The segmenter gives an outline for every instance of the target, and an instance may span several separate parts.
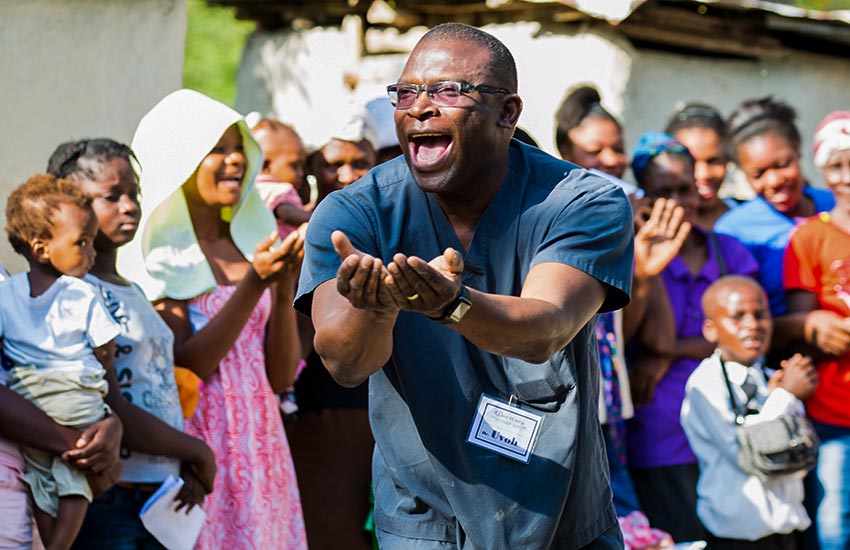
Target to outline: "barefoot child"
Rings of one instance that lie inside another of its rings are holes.
[[[755,280],[740,276],[726,276],[710,286],[703,296],[705,338],[718,346],[713,355],[705,359],[688,379],[681,415],[682,424],[692,448],[699,460],[698,515],[708,531],[707,542],[712,550],[741,549],[772,549],[793,550],[796,546],[795,531],[807,528],[811,522],[803,506],[803,472],[774,476],[765,481],[743,471],[737,463],[738,450],[736,417],[724,376],[724,368],[737,403],[747,410],[745,426],[772,419],[790,412],[804,414],[800,401],[809,397],[817,383],[817,375],[810,359],[797,354],[782,364],[782,368],[768,378],[762,361],[768,349],[773,327],[766,293]]]
[[[98,225],[90,201],[70,182],[47,175],[35,175],[14,190],[8,199],[6,208],[7,232],[13,248],[27,259],[29,272],[15,275],[0,284],[0,334],[3,340],[3,366],[7,371],[9,387],[36,405],[61,424],[80,428],[103,419],[110,411],[104,401],[107,392],[106,369],[112,368],[114,338],[120,331],[93,288],[82,280],[94,263],[95,253],[93,245]],[[35,517],[41,537],[49,550],[69,547],[76,537],[92,497],[92,491],[83,473],[44,453],[26,448],[23,453],[27,464],[27,476],[36,506]]]

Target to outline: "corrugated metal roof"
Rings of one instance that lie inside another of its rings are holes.
[[[256,20],[262,29],[338,25],[346,15],[360,15],[365,27],[400,29],[402,33],[415,26],[432,26],[445,21],[458,21],[478,26],[524,21],[538,21],[555,32],[560,24],[595,24],[616,28],[639,46],[661,47],[682,51],[734,57],[779,57],[789,50],[804,50],[841,57],[850,57],[850,10],[830,11],[807,10],[777,1],[746,0],[396,0],[389,2],[382,0],[206,0],[211,4],[235,7],[240,18]]]

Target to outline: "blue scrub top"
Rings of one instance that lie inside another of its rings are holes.
[[[593,319],[564,348],[543,365],[483,352],[454,331],[419,314],[401,311],[394,328],[392,357],[388,365],[370,377],[370,416],[376,443],[373,465],[376,527],[401,536],[451,542],[463,538],[475,548],[548,548],[554,539],[560,548],[573,549],[585,545],[616,524],[597,412],[599,371]],[[628,302],[633,256],[633,231],[630,205],[619,186],[515,140],[511,143],[509,173],[480,219],[464,261],[463,284],[484,292],[518,297],[529,270],[538,263],[557,262],[576,267],[609,286],[603,310],[619,309]],[[308,228],[306,254],[296,301],[296,308],[309,315],[311,294],[318,285],[335,277],[340,261],[329,240],[332,230],[342,230],[357,248],[389,263],[396,251],[430,260],[450,247],[463,251],[451,224],[433,197],[418,189],[402,156],[373,170],[356,183],[327,197],[314,213]],[[521,463],[465,442],[482,392],[506,400],[516,394],[522,408],[544,415],[540,435],[529,464]]]
[[[782,262],[785,249],[789,241],[789,234],[798,221],[779,212],[763,198],[759,196],[754,199],[725,213],[715,224],[714,229],[717,233],[727,234],[736,238],[749,250],[759,264],[758,280],[768,294],[771,312],[774,316],[783,315],[787,310],[786,300],[782,282]],[[812,200],[818,213],[831,210],[835,204],[833,195],[829,191],[806,186],[802,192]]]

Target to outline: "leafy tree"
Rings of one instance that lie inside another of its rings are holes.
[[[850,9],[850,0],[795,0],[794,5],[804,8],[809,9],[825,11],[832,10],[845,10]]]
[[[236,20],[233,8],[209,6],[204,0],[187,0],[188,16],[183,73],[183,87],[197,90],[229,105],[234,105],[236,90],[236,75],[247,36],[254,30],[254,22]]]

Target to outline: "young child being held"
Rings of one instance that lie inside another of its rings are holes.
[[[93,265],[95,254],[93,243],[98,230],[98,224],[89,199],[72,183],[41,173],[30,178],[13,191],[6,202],[7,235],[15,251],[26,257],[30,272],[17,274],[0,283],[0,335],[2,339],[3,365],[10,388],[36,405],[60,424],[80,428],[103,419],[110,412],[104,400],[108,387],[104,372],[112,366],[114,338],[120,331],[93,288],[81,279]],[[58,459],[31,449],[22,449],[27,465],[27,476],[36,506],[35,516],[40,535],[48,550],[69,548],[78,533],[93,494],[84,474]]]
[[[311,212],[305,209],[298,191],[305,183],[307,152],[301,139],[293,128],[273,119],[264,118],[251,128],[251,133],[261,147],[263,158],[263,163],[259,173],[255,179],[255,187],[265,203],[273,213],[278,222],[278,233],[281,240],[302,224],[309,221]]]
[[[804,414],[801,402],[811,394],[817,384],[817,374],[810,359],[797,354],[782,363],[782,368],[771,375],[762,362],[770,342],[773,326],[766,294],[755,280],[741,276],[726,276],[713,283],[703,295],[702,304],[705,315],[703,332],[706,339],[717,346],[713,355],[703,361],[688,379],[680,420],[699,462],[698,515],[707,530],[708,547],[713,550],[738,549],[761,549],[792,550],[796,548],[795,531],[806,529],[811,522],[803,507],[803,472],[773,477],[766,482],[744,472],[737,464],[738,448],[735,417],[723,371],[725,367],[737,403],[743,404],[748,412],[744,419],[746,425],[768,420],[790,412]]]

